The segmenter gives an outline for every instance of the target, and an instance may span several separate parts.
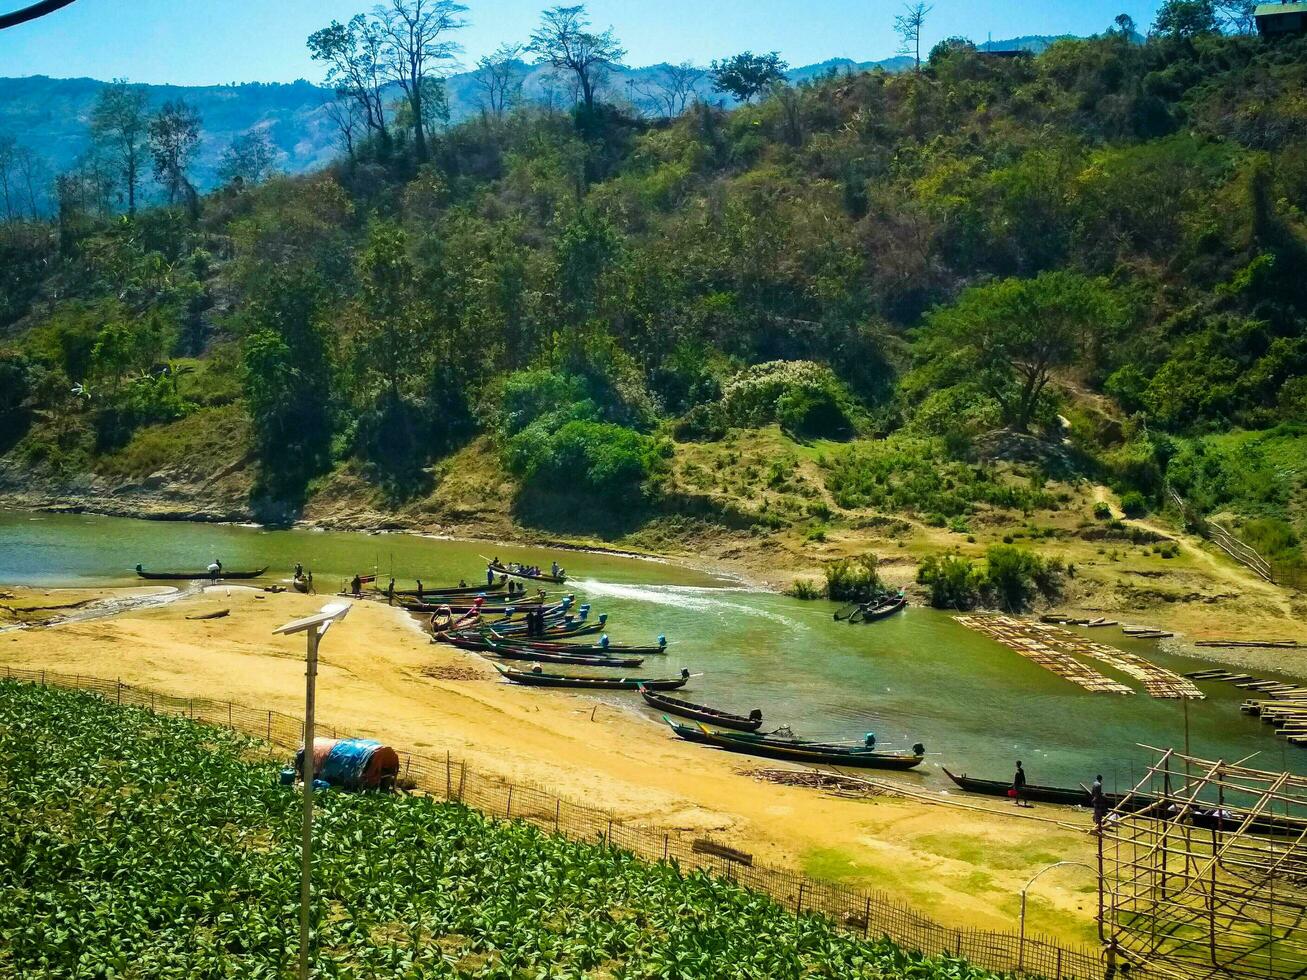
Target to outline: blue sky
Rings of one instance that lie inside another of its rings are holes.
[[[314,29],[372,7],[368,0],[78,0],[71,7],[31,24],[0,32],[0,76],[121,77],[149,83],[210,84],[237,81],[287,81],[302,77],[317,81],[321,71],[309,60],[303,40]],[[593,0],[587,5],[597,26],[612,26],[629,51],[627,62],[634,65],[689,59],[700,63],[741,50],[777,50],[794,66],[839,56],[868,61],[893,55],[898,44],[891,25],[902,4],[877,0]],[[936,0],[923,37],[930,43],[948,35],[963,35],[979,41],[1029,34],[1096,33],[1110,24],[1116,13],[1129,13],[1144,30],[1153,18],[1157,3],[1137,0],[1047,0],[1039,4],[977,0]],[[460,34],[468,64],[504,40],[524,40],[538,19],[542,0],[468,0],[470,26]],[[0,0],[0,12],[18,8],[25,0]]]

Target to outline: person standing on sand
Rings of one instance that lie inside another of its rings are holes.
[[[355,596],[361,596],[361,581],[360,576],[356,573],[351,582],[351,594]]]
[[[387,596],[388,605],[393,605],[395,590],[395,581],[393,575],[389,580],[386,592]]]
[[[1022,763],[1019,759],[1016,763],[1016,769],[1014,774],[1011,794],[1013,797],[1015,805],[1020,806],[1027,805],[1023,803],[1023,798],[1026,785],[1026,776]]]

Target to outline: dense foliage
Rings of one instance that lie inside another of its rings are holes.
[[[277,783],[277,764],[258,760],[257,742],[222,731],[109,704],[91,696],[0,681],[0,957],[0,977],[275,977],[293,972],[298,945],[299,797]],[[703,873],[682,874],[673,864],[648,865],[603,845],[573,843],[519,823],[497,823],[474,812],[424,798],[320,793],[315,833],[314,976],[496,977],[596,975],[619,977],[946,977],[963,980],[988,976],[956,960],[933,961],[905,953],[886,941],[863,943],[836,932],[824,918],[791,916],[765,897]]]
[[[517,102],[451,128],[431,123],[421,152],[381,116],[338,165],[311,177],[232,185],[199,203],[117,217],[90,199],[70,197],[52,226],[15,220],[0,232],[0,328],[24,360],[17,452],[52,469],[92,470],[141,431],[235,405],[249,418],[259,500],[293,515],[320,474],[353,465],[399,501],[427,491],[432,464],[481,431],[489,434],[519,477],[599,494],[659,486],[646,438],[718,440],[731,428],[777,423],[800,441],[884,436],[926,440],[935,474],[900,457],[895,441],[833,458],[828,484],[841,506],[903,508],[948,521],[989,503],[1025,508],[1039,491],[1001,485],[986,474],[984,437],[1001,428],[1072,448],[1075,465],[1158,508],[1167,480],[1192,487],[1195,500],[1275,523],[1295,550],[1304,520],[1286,501],[1301,485],[1258,481],[1254,456],[1221,450],[1215,465],[1208,440],[1233,429],[1256,434],[1303,424],[1307,406],[1307,126],[1307,40],[1227,36],[1173,1],[1144,43],[1124,25],[1089,39],[1059,41],[1035,58],[995,58],[956,38],[938,47],[917,71],[832,76],[793,86],[770,79],[733,112],[685,99],[674,119],[643,117],[602,87],[602,64],[559,69],[579,74],[576,104]],[[141,383],[177,358],[199,356],[205,371],[200,393]],[[719,84],[752,58],[719,59]],[[539,45],[566,24],[545,19]],[[621,52],[607,31],[588,35]]]
[[[931,555],[918,568],[917,581],[928,588],[931,605],[937,608],[967,610],[983,602],[1014,613],[1028,609],[1036,599],[1055,600],[1061,593],[1063,576],[1068,571],[1059,560],[1043,558],[1027,549],[1000,543],[987,549],[983,563],[976,563],[957,555]]]

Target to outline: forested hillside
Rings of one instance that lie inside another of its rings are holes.
[[[672,119],[639,118],[599,97],[566,110],[532,103],[428,133],[429,160],[398,132],[360,139],[353,155],[314,175],[227,187],[196,203],[117,217],[67,205],[53,222],[9,222],[0,235],[0,412],[6,484],[87,486],[88,475],[138,488],[151,479],[238,494],[259,517],[290,519],[329,496],[454,520],[502,498],[522,523],[616,534],[675,516],[761,534],[795,526],[818,537],[883,514],[966,536],[996,511],[1016,524],[1067,505],[1045,484],[1084,477],[1113,486],[1130,514],[1163,507],[1168,482],[1200,513],[1232,512],[1245,535],[1287,569],[1300,567],[1307,428],[1307,41],[1221,35],[1209,21],[1166,17],[1138,44],[1126,23],[1090,40],[1060,40],[1035,57],[995,57],[959,40],[937,45],[918,71],[866,73],[771,86],[752,103],[728,112],[695,100]]]

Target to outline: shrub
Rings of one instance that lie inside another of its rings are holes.
[[[1051,600],[1060,593],[1060,583],[1063,567],[1060,561],[1043,559],[1029,550],[1005,545],[990,546],[986,553],[985,587],[990,599],[1005,611],[1016,612],[1026,609],[1037,593]]]
[[[847,438],[855,434],[861,414],[851,393],[828,367],[809,361],[772,361],[751,367],[734,376],[724,387],[720,404],[722,420],[729,425],[753,428],[777,422],[788,432],[803,438]]]
[[[933,555],[926,558],[917,569],[917,582],[928,587],[931,605],[935,608],[965,610],[971,608],[979,601],[984,583],[983,575],[967,560],[957,555],[937,556]]]
[[[1121,497],[1121,506],[1123,514],[1128,517],[1135,518],[1144,516],[1148,511],[1148,504],[1143,494],[1137,491],[1129,491]]]
[[[815,583],[810,580],[802,579],[796,579],[786,593],[792,597],[803,600],[814,600],[822,597],[822,589]]]
[[[1094,504],[1093,511],[1093,516],[1099,520],[1110,520],[1112,515],[1110,506],[1105,501],[1099,501]]]
[[[533,424],[509,440],[508,461],[511,472],[541,488],[564,493],[579,492],[609,497],[614,504],[620,504],[624,495],[638,488],[653,472],[658,460],[657,447],[653,439],[619,425],[582,420],[570,420],[553,432],[543,432]]]
[[[562,411],[574,411],[576,404],[587,402],[588,394],[584,381],[580,378],[566,373],[544,369],[517,371],[503,380],[498,393],[498,405],[495,415],[495,425],[503,437],[512,437],[543,417]],[[597,411],[593,407],[584,412],[585,417],[597,417]]]
[[[849,601],[868,599],[881,585],[877,568],[877,557],[870,553],[850,558],[839,559],[828,564],[825,569],[826,583],[826,594],[830,599]]]

